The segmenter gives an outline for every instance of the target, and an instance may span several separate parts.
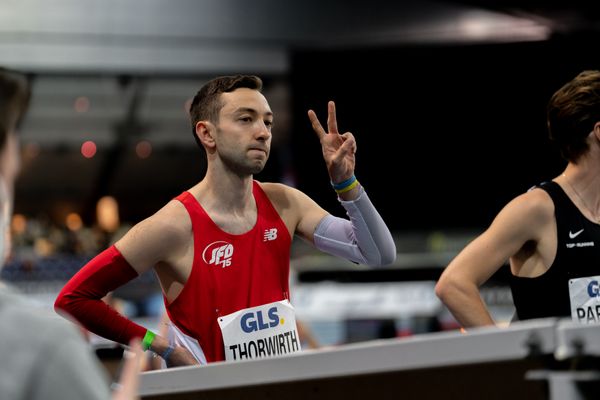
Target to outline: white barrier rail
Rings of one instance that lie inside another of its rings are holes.
[[[323,349],[310,350],[288,356],[227,363],[223,362],[194,367],[185,367],[142,373],[139,395],[144,399],[231,399],[235,398],[254,399],[285,396],[285,400],[307,398],[313,399],[398,398],[495,399],[545,399],[552,395],[539,376],[527,380],[526,373],[533,370],[544,371],[549,361],[556,360],[555,353],[574,346],[581,352],[581,341],[596,344],[589,349],[596,349],[600,343],[600,330],[555,319],[517,322],[506,328],[482,328],[470,330],[466,335],[456,331],[430,333],[404,338],[378,340]]]

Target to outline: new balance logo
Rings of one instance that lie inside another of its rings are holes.
[[[216,241],[206,246],[202,254],[202,257],[205,263],[209,264],[220,265],[224,268],[231,265],[232,261],[231,259],[234,251],[233,245],[224,241]],[[207,261],[207,255],[210,255],[210,259]]]
[[[265,230],[263,237],[263,242],[275,240],[277,237],[277,230],[276,228],[273,228]]]
[[[580,230],[574,233],[570,231],[569,232],[569,238],[572,239],[576,238],[579,235],[585,230],[583,229]]]

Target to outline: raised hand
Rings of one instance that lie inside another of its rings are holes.
[[[311,124],[321,143],[323,156],[326,164],[331,181],[337,183],[341,182],[349,178],[354,174],[355,164],[356,142],[354,136],[349,132],[339,134],[336,116],[335,102],[329,100],[328,104],[327,133],[323,128],[316,114],[313,110],[309,110],[308,114]]]

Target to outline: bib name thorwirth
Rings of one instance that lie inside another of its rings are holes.
[[[254,340],[248,342],[232,345],[229,346],[229,350],[233,353],[234,360],[241,359],[251,359],[263,357],[293,353],[299,350],[299,341],[296,332],[293,330],[271,336],[267,338]]]

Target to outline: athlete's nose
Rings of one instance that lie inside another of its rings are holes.
[[[271,131],[269,126],[264,122],[259,122],[258,132],[258,136],[260,139],[267,140],[271,137]]]

